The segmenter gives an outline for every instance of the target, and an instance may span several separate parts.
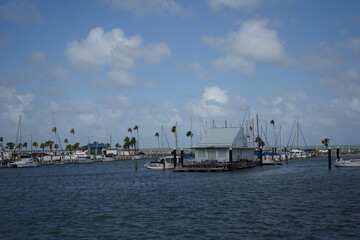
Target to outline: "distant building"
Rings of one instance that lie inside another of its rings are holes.
[[[232,149],[232,161],[237,162],[247,160],[254,161],[254,147],[248,147],[247,142],[247,138],[244,132],[243,128],[229,127],[230,128],[215,128],[209,129],[203,139],[199,142],[198,146],[194,148],[195,152],[195,162],[213,161],[214,160],[220,162],[225,163],[230,161],[230,149]]]
[[[82,146],[81,149],[85,151],[86,150],[90,150],[90,154],[96,155],[100,155],[103,154],[103,151],[108,148],[108,145],[96,142],[93,142],[93,143],[86,145]]]

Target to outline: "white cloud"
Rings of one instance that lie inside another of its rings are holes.
[[[343,47],[344,46],[353,52],[358,53],[356,54],[360,54],[360,37],[356,38],[353,38],[347,39],[342,42]]]
[[[234,8],[237,9],[246,8],[244,9],[256,7],[262,1],[260,0],[208,0],[208,3],[211,9],[214,10],[219,10],[223,8],[224,7]]]
[[[244,74],[249,75],[254,73],[255,71],[255,66],[254,62],[250,61],[247,60],[241,57],[229,55],[227,55],[223,58],[217,59],[212,61],[211,63],[214,68],[223,71],[227,71],[236,70]]]
[[[5,87],[0,86],[0,95],[1,109],[0,107],[1,113],[1,118],[3,122],[8,122],[8,121],[12,122],[14,121],[16,122],[20,115],[25,115],[25,113],[29,113],[31,111],[32,107],[31,105],[33,101],[34,97],[32,94],[22,94],[18,93],[16,89]]]
[[[142,16],[146,15],[155,14],[164,14],[169,13],[175,15],[183,16],[188,15],[187,11],[174,1],[172,0],[104,0],[110,7],[128,10],[132,12],[136,15]]]
[[[217,86],[213,86],[204,89],[203,97],[200,100],[196,100],[187,104],[186,108],[195,116],[204,117],[220,117],[229,116],[230,110],[227,108],[228,98],[226,91],[221,89]]]
[[[198,79],[206,79],[208,75],[208,73],[201,63],[197,62],[191,62],[191,63],[184,65],[180,65],[183,69],[187,71],[195,74]]]
[[[243,23],[238,32],[232,32],[223,37],[215,37],[205,36],[202,38],[203,42],[216,49],[227,54],[245,58],[246,59],[277,64],[287,64],[289,60],[283,47],[283,43],[279,39],[276,31],[268,28],[269,21],[262,19],[256,19],[252,20],[249,20]]]
[[[44,52],[38,51],[37,51],[33,53],[29,60],[30,64],[34,65],[35,66],[42,66],[46,65],[48,61],[47,58],[47,57]]]
[[[37,8],[33,3],[32,1],[28,0],[11,0],[6,3],[0,5],[0,17],[10,21],[21,22],[29,21],[34,22],[39,22],[40,20],[40,16],[39,12]]]
[[[75,40],[70,43],[65,50],[65,54],[72,65],[82,68],[101,67],[105,65],[110,65],[110,66],[122,69],[131,69],[135,66],[136,62],[142,59],[150,63],[157,63],[170,56],[171,52],[166,43],[159,43],[146,46],[143,46],[143,39],[138,35],[130,37],[126,37],[124,33],[121,29],[114,29],[110,32],[106,32],[101,28],[93,28],[86,38],[80,41]]]
[[[300,66],[308,73],[317,74],[324,74],[328,75],[333,74],[337,74],[341,69],[341,61],[340,56],[333,51],[334,50],[324,44],[320,44],[319,46],[313,49],[309,49],[304,53],[300,56],[299,61]]]
[[[135,85],[135,79],[132,78],[130,74],[124,71],[118,70],[113,70],[108,73],[108,77],[111,83],[116,87],[131,87]]]

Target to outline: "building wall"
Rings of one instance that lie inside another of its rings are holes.
[[[212,160],[216,160],[219,162],[229,162],[229,149],[219,148],[220,149],[213,148],[209,148],[207,149],[196,149],[195,152],[195,161],[198,162]],[[233,149],[233,161],[248,160],[254,160],[254,151],[253,147],[248,149]]]

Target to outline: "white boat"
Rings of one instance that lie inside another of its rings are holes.
[[[282,163],[280,155],[276,155],[272,156],[268,155],[263,156],[262,165],[282,165]]]
[[[28,157],[26,158],[22,158],[22,159],[9,164],[9,167],[15,167],[19,168],[26,167],[35,167],[39,166],[39,164],[36,160],[36,159],[32,157]]]
[[[172,156],[161,157],[158,161],[152,161],[145,164],[144,166],[149,169],[157,170],[174,169],[174,157]],[[177,157],[177,162],[179,162],[180,157]]]
[[[93,163],[94,161],[89,154],[77,154],[76,163],[80,163],[82,164],[89,163]]]
[[[105,162],[109,162],[117,160],[115,157],[106,157],[101,159],[103,160],[101,161]]]
[[[290,154],[292,158],[306,158],[307,156],[306,152],[300,149],[295,149],[291,150]]]
[[[339,159],[337,159],[334,165],[337,167],[360,167],[360,158],[357,158],[345,160],[341,158]]]

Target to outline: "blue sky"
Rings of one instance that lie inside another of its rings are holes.
[[[54,138],[51,130],[55,121],[60,137],[85,144],[89,141],[109,142],[122,144],[128,128],[139,127],[140,147],[157,147],[157,141],[154,134],[163,128],[172,148],[175,138],[169,129],[177,123],[179,134],[179,146],[190,146],[190,139],[184,135],[191,129],[194,134],[194,146],[203,134],[201,124],[210,128],[214,122],[216,126],[238,126],[246,119],[254,118],[258,114],[261,127],[266,130],[269,144],[273,144],[271,119],[275,121],[275,130],[277,134],[281,133],[283,143],[289,141],[294,121],[298,118],[307,145],[321,145],[321,139],[329,138],[331,144],[360,144],[360,2],[355,0],[340,1],[256,0],[206,0],[202,1],[148,0],[79,0],[75,1],[19,0],[8,1],[1,0],[0,5],[0,136],[4,137],[4,142],[15,141],[19,116],[22,115],[22,140],[29,142],[31,134],[34,140],[40,143]],[[75,128],[75,141],[69,132],[71,128]]]

